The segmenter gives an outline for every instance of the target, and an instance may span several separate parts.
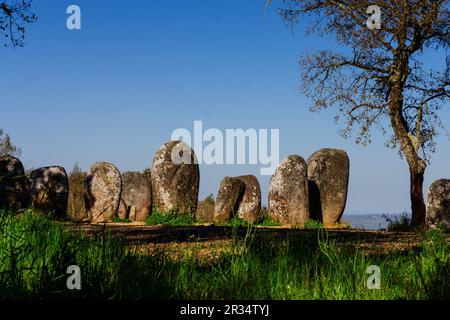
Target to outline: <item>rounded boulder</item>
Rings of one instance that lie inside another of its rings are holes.
[[[94,223],[107,222],[117,215],[118,210],[121,197],[122,185],[121,175],[118,169],[112,164],[104,162],[97,162],[91,166],[90,170],[87,175],[84,186],[84,191],[85,205],[91,222]]]
[[[30,175],[30,184],[32,207],[43,212],[48,212],[60,217],[65,217],[67,214],[69,187],[69,182],[67,174],[64,168],[59,166],[53,166],[49,167],[44,167],[32,171]]]
[[[181,141],[172,141],[165,144],[157,150],[153,161],[151,173],[151,181],[155,204],[156,208],[159,213],[169,213],[173,212],[184,213],[192,213],[196,211],[198,199],[200,178],[200,174],[198,162],[194,152],[188,145]]]
[[[316,220],[322,221],[325,227],[334,227],[340,221],[345,209],[347,199],[350,163],[348,155],[345,151],[337,149],[330,149],[322,149],[316,152],[307,160],[309,189],[310,217]]]
[[[145,222],[152,210],[152,196],[151,181],[148,174],[137,172],[127,172],[122,175],[122,189],[121,200],[119,210],[119,218],[128,219],[131,221]]]
[[[30,203],[30,193],[29,182],[25,175],[24,167],[20,160],[11,156],[2,156],[0,159],[0,208],[15,210],[24,209],[28,207]]]
[[[238,209],[238,214],[239,218],[249,223],[253,224],[258,222],[262,220],[261,207],[261,189],[258,180],[254,175],[250,175],[236,177],[236,178],[244,183],[244,189],[241,201],[240,201]]]
[[[214,213],[214,222],[218,223],[223,222],[230,222],[234,214],[238,212],[240,202],[243,196],[243,192],[245,187],[245,183],[241,180],[237,178],[231,177],[225,177],[221,182],[219,190],[215,204]]]
[[[305,161],[302,157],[295,155],[291,155],[282,161],[271,178],[268,197],[269,205],[269,215],[271,219],[284,225],[297,226],[303,226],[309,219],[309,202],[308,189],[307,166]]]
[[[438,227],[441,223],[448,230],[450,230],[450,179],[441,179],[436,181],[431,185],[429,189],[427,207],[426,218],[426,222],[429,227],[434,228]]]

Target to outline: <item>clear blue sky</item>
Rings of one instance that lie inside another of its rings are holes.
[[[265,0],[184,0],[120,1],[80,0],[68,1],[38,0],[33,2],[33,10],[40,20],[27,28],[27,47],[19,49],[0,49],[2,64],[0,81],[1,95],[1,126],[23,150],[22,159],[26,168],[60,164],[70,171],[76,160],[85,171],[96,161],[111,161],[122,171],[150,168],[154,153],[160,145],[169,140],[173,130],[179,128],[192,129],[194,120],[202,120],[206,128],[280,128],[281,159],[290,154],[298,154],[306,158],[315,151],[326,146],[346,149],[351,159],[350,189],[346,214],[398,212],[409,210],[408,173],[406,164],[395,152],[384,147],[387,137],[375,135],[375,142],[364,148],[340,137],[331,112],[311,113],[307,110],[308,100],[297,90],[300,82],[298,60],[300,54],[314,49],[333,48],[334,42],[305,36],[302,24],[292,33],[276,14],[277,2],[264,15]],[[202,166],[200,198],[216,193],[221,180],[225,175],[258,174],[259,166]],[[438,140],[438,149],[427,171],[425,189],[436,179],[449,176],[450,143],[446,136]],[[71,4],[80,5],[82,12],[82,31],[66,30],[66,8]],[[259,177],[266,200],[269,177]],[[448,106],[442,115],[445,124],[450,124]]]

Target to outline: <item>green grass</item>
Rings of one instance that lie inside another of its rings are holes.
[[[269,227],[272,226],[282,226],[282,224],[278,222],[274,221],[267,217],[265,217],[262,222],[261,222],[256,225]]]
[[[387,221],[388,225],[387,230],[390,231],[401,231],[399,232],[406,231],[411,231],[412,227],[411,226],[411,219],[406,212],[405,212],[398,217],[393,218],[393,219],[388,217],[387,215],[383,215],[383,218]]]
[[[255,232],[252,228],[244,240],[236,238],[230,253],[223,253],[218,260],[206,262],[193,257],[174,261],[163,251],[145,255],[129,251],[120,240],[111,238],[107,233],[89,237],[41,215],[35,215],[30,212],[19,216],[0,211],[0,298],[43,298],[57,299],[66,298],[126,299],[335,299],[448,299],[450,295],[450,249],[442,232],[437,230],[424,234],[422,248],[405,252],[376,255],[356,250],[351,250],[329,240],[324,229],[298,236],[287,235],[271,241],[254,237]],[[69,265],[77,265],[81,268],[82,290],[70,292],[66,287],[66,270]],[[366,268],[374,264],[381,268],[381,290],[369,290],[366,286]]]
[[[146,222],[147,225],[154,225],[177,226],[192,226],[195,222],[195,218],[193,214],[188,213],[184,214],[176,213],[172,213],[162,214],[154,211],[147,219]]]
[[[304,226],[305,229],[323,229],[324,227],[324,226],[321,222],[314,220],[311,219],[306,222]]]

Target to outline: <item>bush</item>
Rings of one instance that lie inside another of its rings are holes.
[[[117,223],[131,223],[131,221],[127,218],[113,217],[112,220],[112,222]]]
[[[412,228],[411,225],[412,220],[411,219],[407,212],[403,212],[401,215],[392,219],[386,215],[383,215],[383,217],[387,222],[388,223],[387,230],[390,231],[402,232],[407,231],[411,231]]]
[[[215,201],[215,200],[212,194],[211,194],[203,200],[199,202],[197,206],[196,218],[197,222],[204,223],[213,223],[214,219]]]
[[[305,229],[323,229],[324,227],[323,223],[320,222],[312,219],[311,219],[307,221],[304,226]]]
[[[69,186],[68,209],[68,215],[72,220],[76,221],[80,221],[87,218],[87,211],[85,206],[84,195],[84,182],[86,178],[87,174],[81,170],[77,162],[69,175]]]
[[[189,226],[195,224],[195,216],[191,213],[184,213],[174,212],[162,214],[158,212],[155,207],[153,207],[152,214],[147,218],[146,223],[148,225],[153,225],[176,226]]]
[[[282,224],[278,222],[274,221],[267,216],[266,215],[262,221],[263,222],[258,223],[259,226],[264,226],[268,227],[273,226],[282,226]]]
[[[17,147],[13,144],[12,143],[9,135],[5,133],[3,129],[0,128],[0,157],[3,156],[10,155],[8,156],[19,157],[22,153],[21,149]]]

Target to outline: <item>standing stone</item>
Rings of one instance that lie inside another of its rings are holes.
[[[450,230],[450,179],[442,179],[434,182],[430,187],[428,195],[427,211],[426,216],[426,222],[429,227],[435,228],[439,226],[439,224],[443,224],[446,229]]]
[[[349,173],[349,159],[346,151],[335,149],[321,149],[313,154],[307,161],[308,171],[309,188],[310,218],[322,221],[325,227],[333,227],[340,221],[345,209],[348,189]]]
[[[260,185],[256,177],[251,175],[241,176],[236,178],[244,183],[244,192],[241,200],[239,204],[238,213],[239,218],[249,223],[253,224],[258,222],[262,219],[261,210],[261,190]]]
[[[226,177],[221,181],[220,187],[215,204],[214,211],[214,222],[218,223],[223,222],[229,222],[232,218],[234,214],[238,212],[239,206],[244,194],[245,183],[241,180],[237,178],[230,177]]]
[[[2,156],[0,159],[0,208],[15,210],[28,208],[30,201],[30,196],[29,183],[25,176],[24,168],[20,160],[11,156]]]
[[[271,178],[268,197],[269,207],[269,215],[271,219],[284,225],[297,226],[302,227],[309,219],[309,202],[308,189],[307,166],[305,161],[302,157],[295,155],[291,155],[282,161]]]
[[[163,145],[156,153],[154,157],[151,174],[152,188],[154,196],[154,203],[159,213],[169,213],[175,211],[181,213],[192,213],[196,211],[198,199],[200,176],[198,161],[193,150],[182,141],[172,141]]]
[[[94,223],[105,222],[110,220],[117,215],[121,195],[122,185],[122,181],[120,173],[114,165],[104,162],[97,162],[91,166],[90,170],[86,178],[84,195],[86,208],[91,222]]]
[[[30,183],[32,206],[36,209],[46,213],[52,213],[56,216],[61,217],[65,217],[67,213],[69,186],[69,182],[67,174],[63,167],[55,166],[51,167],[46,167],[37,169],[31,172],[30,177]]]
[[[151,180],[149,175],[138,172],[125,172],[122,177],[122,192],[119,210],[119,217],[123,219],[128,219],[131,221],[145,222],[152,210],[152,199]]]

